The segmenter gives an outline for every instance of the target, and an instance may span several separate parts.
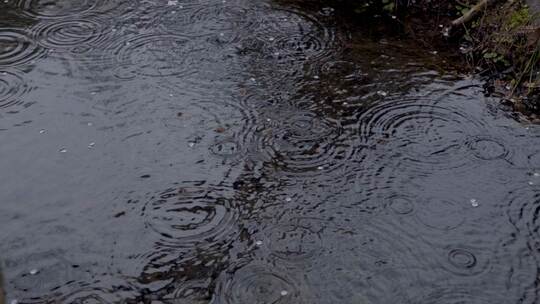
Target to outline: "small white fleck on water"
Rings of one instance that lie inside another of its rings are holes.
[[[66,153],[67,151],[67,149],[66,148],[62,148],[58,151],[61,153]]]
[[[42,129],[38,132],[41,134],[45,133],[45,131],[46,130]]]
[[[18,300],[14,299],[10,301],[10,304],[18,304]]]
[[[189,142],[188,146],[189,144],[189,147],[192,147],[196,144],[192,142]]]
[[[273,41],[276,39],[273,37],[269,37],[268,39],[269,41]]]
[[[30,275],[35,275],[39,272],[38,269],[32,269],[29,271]]]
[[[318,170],[322,170],[325,168],[322,166],[317,167]]]
[[[470,201],[472,206],[474,207],[478,207],[479,205],[478,201],[475,199],[471,199]]]
[[[536,172],[532,175],[535,177],[540,177],[540,173]]]
[[[264,243],[263,242],[259,240],[254,243],[258,246],[260,246]]]
[[[290,202],[292,201],[292,198],[291,197],[287,197],[286,196],[285,201]]]
[[[383,91],[377,91],[376,93],[379,95],[385,97],[383,96],[387,96],[387,92]]]
[[[95,142],[91,142],[88,146],[88,148],[93,148],[95,146]]]
[[[288,291],[287,290],[283,290],[280,292],[281,296],[287,296],[288,295]]]
[[[534,185],[534,182],[530,181],[527,183],[530,185]]]

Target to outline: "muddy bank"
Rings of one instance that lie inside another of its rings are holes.
[[[452,58],[463,66],[465,70],[484,76],[487,80],[486,92],[491,95],[503,98],[508,106],[531,117],[540,112],[539,41],[540,37],[540,2],[533,0],[452,0],[426,1],[356,0],[318,1],[344,12],[357,22],[373,24],[377,23],[384,24],[386,32],[389,28],[393,31],[397,28],[403,33],[415,39],[425,47],[441,53],[446,58]]]

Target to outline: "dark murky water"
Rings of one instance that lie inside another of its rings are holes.
[[[540,242],[540,126],[517,123],[498,107],[498,100],[483,97],[481,82],[449,72],[441,58],[407,40],[381,37],[349,26],[330,8],[302,8],[267,1],[161,0],[2,0],[0,7],[0,199],[0,249],[8,300],[20,303],[402,303],[421,304],[472,303],[538,303],[538,274]]]

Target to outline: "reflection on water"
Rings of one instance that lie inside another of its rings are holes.
[[[348,23],[333,8],[244,0],[112,1],[12,0],[0,2],[0,168],[3,178],[0,184],[0,243],[8,302],[29,303],[429,303],[537,303],[540,184],[540,128],[517,122],[498,107],[498,101],[482,95],[482,82],[458,74],[437,55],[419,48],[411,40],[371,33]]]

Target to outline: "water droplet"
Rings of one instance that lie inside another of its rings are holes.
[[[471,199],[470,201],[472,206],[474,207],[478,207],[479,205],[478,201],[475,199]]]
[[[66,148],[62,148],[58,151],[61,153],[66,153],[67,151],[67,149]]]
[[[288,295],[288,291],[284,290],[283,290],[280,292],[281,296],[287,296]]]
[[[32,269],[29,271],[30,275],[35,275],[39,272],[38,269]]]

